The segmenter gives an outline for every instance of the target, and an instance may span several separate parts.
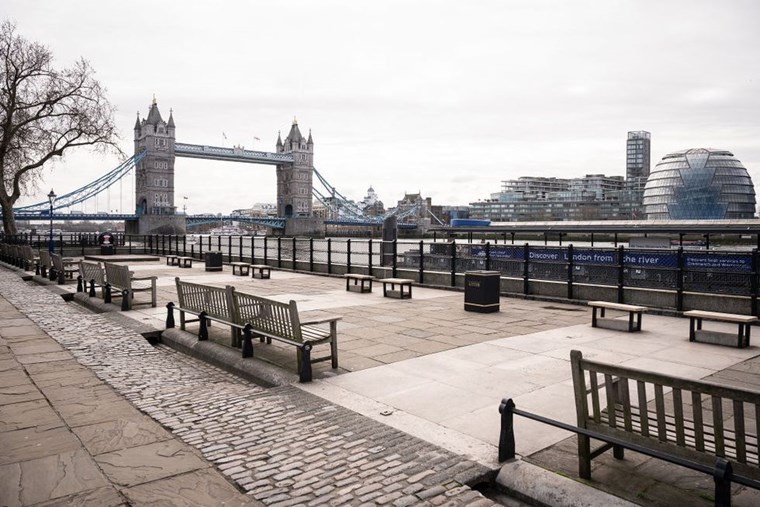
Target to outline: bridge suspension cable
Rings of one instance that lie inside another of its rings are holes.
[[[118,166],[99,178],[73,191],[61,196],[57,197],[54,204],[54,210],[65,208],[81,203],[101,193],[126,176],[135,166],[135,165],[147,155],[147,151],[143,151],[125,160]],[[50,205],[48,201],[44,201],[33,204],[14,208],[14,213],[31,214],[45,214],[49,213]]]

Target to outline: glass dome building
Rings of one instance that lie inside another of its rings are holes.
[[[754,218],[756,201],[753,183],[746,168],[730,151],[700,148],[681,151],[666,155],[651,172],[647,180],[643,195],[642,206],[647,220],[744,219]]]

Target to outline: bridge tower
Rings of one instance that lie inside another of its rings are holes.
[[[312,216],[312,184],[313,162],[313,141],[310,131],[308,140],[302,136],[295,118],[290,131],[284,142],[278,133],[277,146],[277,153],[293,153],[294,164],[278,165],[276,170],[277,178],[277,206],[278,216],[287,218]]]
[[[168,121],[163,121],[154,96],[147,118],[140,120],[139,111],[134,128],[134,139],[135,155],[147,149],[147,155],[136,165],[135,196],[136,213],[139,217],[139,234],[185,234],[185,216],[177,215],[174,197],[175,133],[175,124],[171,110]]]
[[[324,235],[322,221],[313,218],[312,193],[313,164],[314,146],[313,139],[310,130],[308,138],[304,138],[300,131],[297,120],[294,120],[289,133],[283,142],[279,133],[276,147],[278,153],[289,153],[293,155],[294,164],[278,165],[276,170],[277,180],[277,208],[278,216],[286,218],[285,235],[291,235],[305,234],[312,235]]]

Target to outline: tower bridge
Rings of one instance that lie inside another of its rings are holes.
[[[168,119],[164,121],[154,97],[146,118],[141,119],[138,111],[134,129],[134,155],[109,172],[90,183],[57,198],[52,211],[54,220],[90,220],[125,219],[128,233],[139,234],[184,234],[188,225],[208,222],[209,216],[188,216],[176,213],[175,194],[175,162],[177,157],[259,164],[275,166],[277,186],[277,217],[214,216],[217,219],[244,221],[283,231],[287,235],[322,235],[324,224],[368,226],[379,226],[386,216],[365,216],[361,210],[326,180],[314,167],[314,142],[310,130],[307,137],[303,136],[295,119],[284,141],[279,133],[275,152],[260,151],[176,142],[176,126],[171,109]],[[71,210],[73,206],[92,200],[131,173],[135,169],[135,214],[87,213]],[[14,214],[18,220],[49,220],[51,216],[48,200],[35,204],[14,208]],[[325,220],[313,216],[313,198],[335,212],[332,217]],[[313,185],[314,174],[323,188],[320,192]]]
[[[246,150],[241,147],[229,148],[176,142],[176,125],[171,110],[168,120],[164,121],[154,98],[147,117],[141,121],[139,111],[134,128],[134,154],[146,153],[136,166],[135,197],[139,234],[185,232],[185,216],[176,214],[174,175],[176,158],[181,157],[271,165],[276,166],[277,186],[277,214],[279,218],[271,223],[284,223],[285,234],[321,234],[322,222],[314,217],[312,208],[313,139],[310,131],[307,139],[301,134],[297,121],[293,122],[289,133],[284,142],[279,134],[275,152]]]

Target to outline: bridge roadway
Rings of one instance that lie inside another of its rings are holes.
[[[248,150],[239,147],[231,148],[189,144],[183,143],[175,143],[175,153],[176,157],[195,158],[211,160],[230,161],[272,165],[277,165],[292,164],[294,161],[293,155],[288,153],[278,153]]]

